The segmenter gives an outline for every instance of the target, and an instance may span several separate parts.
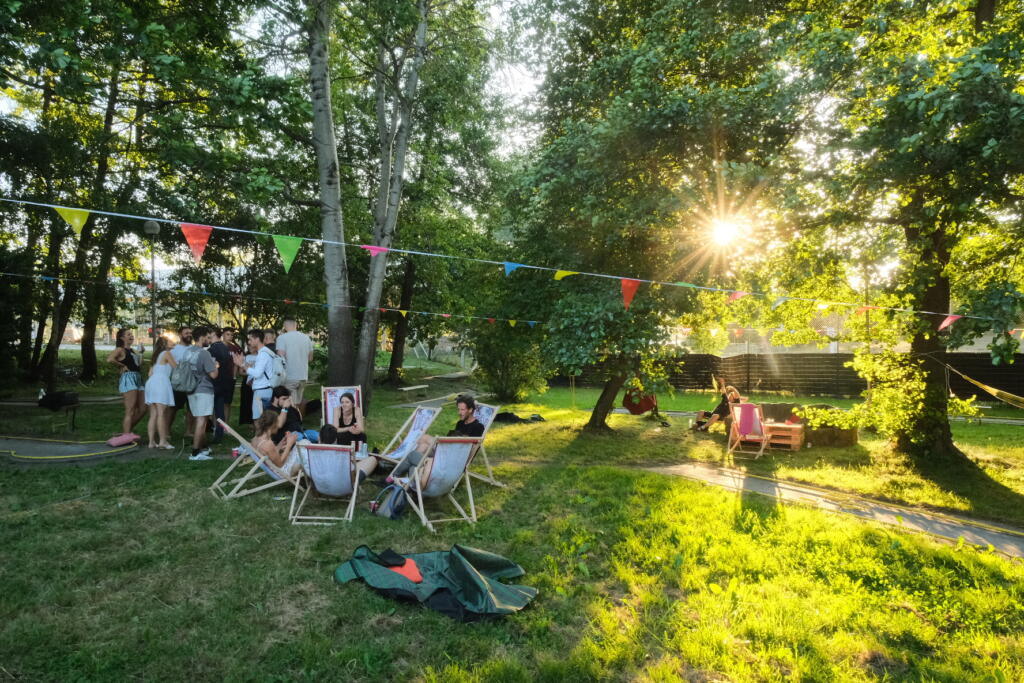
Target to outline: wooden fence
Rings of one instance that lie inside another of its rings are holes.
[[[812,353],[808,354],[744,354],[725,358],[704,354],[691,354],[680,357],[669,375],[669,381],[677,390],[707,390],[712,388],[712,373],[721,373],[742,392],[772,392],[839,397],[860,395],[867,385],[853,369],[844,365],[853,359],[853,354]],[[980,382],[1017,395],[1024,395],[1024,354],[1017,354],[1013,364],[993,366],[988,353],[950,353],[940,356],[942,361]],[[951,392],[963,398],[985,393],[955,373],[947,372]],[[596,368],[586,368],[576,381],[580,386],[597,386],[602,383],[601,374]],[[551,382],[560,386],[568,382],[567,378],[557,377]]]

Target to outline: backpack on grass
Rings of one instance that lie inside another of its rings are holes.
[[[401,487],[395,484],[391,484],[382,489],[374,500],[370,504],[370,509],[375,515],[394,520],[399,519],[404,513],[408,505],[405,490]]]
[[[175,367],[171,370],[170,380],[173,390],[179,392],[189,394],[193,393],[199,384],[200,379],[195,362],[198,355],[198,350],[192,350],[182,356]]]

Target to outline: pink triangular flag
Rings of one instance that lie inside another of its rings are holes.
[[[748,292],[740,291],[735,291],[730,294],[728,301],[730,303],[739,299],[749,294]]]
[[[641,282],[640,280],[625,278],[621,278],[621,288],[625,310],[628,310],[636,292]]]
[[[372,245],[358,245],[363,249],[369,252],[371,257],[375,256],[381,253],[389,251],[389,249],[385,247],[378,246]]]
[[[950,314],[943,321],[938,328],[938,332],[942,330],[949,326],[957,320],[963,317],[962,315]]]
[[[441,314],[441,317],[450,318],[451,316],[451,314],[443,313],[445,314]]]
[[[185,238],[191,249],[196,264],[200,263],[212,231],[212,226],[185,223],[181,223],[180,226]]]

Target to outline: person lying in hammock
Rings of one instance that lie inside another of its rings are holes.
[[[722,390],[721,399],[719,403],[713,411],[698,411],[696,415],[697,419],[694,425],[691,429],[694,431],[707,431],[715,423],[729,416],[729,403],[738,403],[742,400],[739,392],[732,386],[727,384],[723,375],[716,378],[716,385]]]

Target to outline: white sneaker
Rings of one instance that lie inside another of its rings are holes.
[[[212,460],[209,449],[204,449],[198,453],[189,457],[189,461],[205,461]]]

